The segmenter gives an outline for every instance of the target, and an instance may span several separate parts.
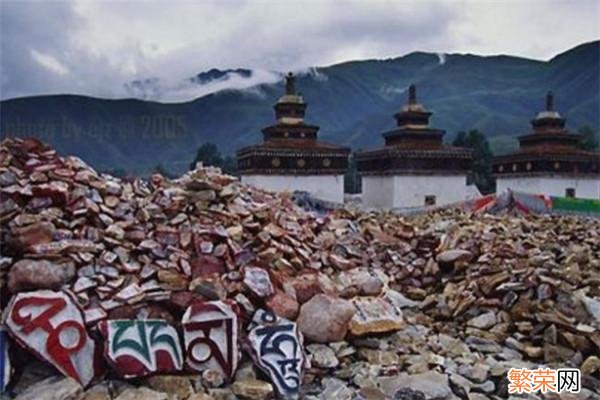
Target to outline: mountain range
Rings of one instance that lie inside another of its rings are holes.
[[[586,125],[598,130],[600,126],[600,40],[577,46],[546,61],[504,55],[492,56],[415,52],[401,57],[382,60],[363,60],[310,69],[298,74],[296,86],[308,103],[307,121],[321,126],[320,140],[362,149],[383,145],[382,132],[394,126],[393,114],[406,102],[406,90],[411,83],[416,84],[419,101],[432,112],[431,125],[447,130],[446,140],[450,140],[461,130],[477,129],[485,133],[497,154],[516,149],[516,136],[529,132],[529,121],[543,108],[545,92],[552,90],[555,94],[556,109],[567,119],[567,126],[574,131]],[[1,136],[34,136],[50,143],[60,152],[79,156],[100,170],[122,169],[137,174],[147,174],[159,164],[171,172],[180,173],[186,169],[194,157],[197,148],[206,142],[214,142],[224,154],[234,154],[237,148],[262,141],[261,128],[274,122],[273,105],[283,91],[283,82],[263,83],[243,89],[223,89],[188,102],[168,103],[138,99],[104,99],[68,94],[36,96],[10,99],[0,102]],[[254,71],[242,68],[233,70],[214,69],[188,79],[195,84],[226,81],[231,76],[241,79],[251,77]],[[158,84],[151,79],[131,83],[133,95],[142,93]]]

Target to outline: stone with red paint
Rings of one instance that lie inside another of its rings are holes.
[[[238,340],[238,332],[239,328],[237,315],[231,302],[213,301],[215,302],[194,303],[188,308],[182,319],[182,326],[184,337],[186,366],[193,371],[219,370],[228,378],[232,377],[236,370],[240,356]]]
[[[20,293],[13,297],[7,309],[6,318],[6,326],[10,334],[23,346],[29,349],[41,359],[50,363],[65,375],[75,379],[84,386],[88,385],[97,374],[95,359],[96,348],[95,344],[86,331],[82,314],[71,298],[64,293],[45,290],[32,292]]]

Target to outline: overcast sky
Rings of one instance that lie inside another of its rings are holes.
[[[250,81],[231,80],[227,85],[240,86],[277,79],[270,71],[300,70],[312,66],[322,66],[353,59],[397,57],[417,50],[444,53],[507,54],[545,60],[578,44],[600,38],[600,0],[560,1],[553,0],[455,1],[285,1],[130,1],[1,1],[1,95],[3,99],[36,94],[74,93],[105,97],[130,96],[123,85],[131,80],[158,77],[162,85],[177,86],[186,78],[211,68],[251,68],[258,71]],[[188,100],[204,93],[206,89],[179,92],[172,100]]]

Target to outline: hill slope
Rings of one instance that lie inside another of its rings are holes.
[[[529,121],[543,105],[543,97],[547,90],[555,91],[558,110],[568,119],[568,125],[573,131],[586,124],[596,128],[600,125],[600,40],[578,46],[545,62],[507,56],[446,55],[443,63],[437,54],[418,52],[394,59],[354,61],[316,69],[299,77],[297,85],[309,103],[307,119],[321,126],[320,139],[357,148],[375,147],[383,142],[379,133],[394,126],[392,115],[405,101],[405,91],[410,83],[416,83],[419,100],[434,112],[431,123],[448,131],[447,139],[454,136],[457,131],[478,128],[499,143],[511,146],[507,136],[516,136],[529,130]],[[2,136],[23,136],[34,135],[47,141],[63,153],[80,155],[98,169],[121,168],[138,173],[146,173],[160,163],[173,172],[180,172],[188,166],[200,144],[211,140],[225,153],[233,153],[237,148],[262,140],[260,129],[274,120],[272,106],[284,89],[280,83],[259,85],[247,90],[227,90],[211,94],[186,103],[165,104],[132,99],[112,100],[70,95],[39,96],[6,100],[0,103]]]

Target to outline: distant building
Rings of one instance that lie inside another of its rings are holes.
[[[442,139],[445,131],[429,127],[429,119],[432,113],[427,111],[422,105],[417,102],[415,85],[410,85],[408,103],[395,116],[398,128],[383,134],[385,146],[380,149],[356,153],[358,171],[362,178],[363,204],[368,207],[386,208],[411,207],[430,205],[441,205],[464,200],[471,192],[467,187],[467,176],[470,170],[472,161],[472,153],[470,149],[445,146]]]
[[[566,120],[554,109],[554,101],[553,94],[549,92],[546,98],[546,109],[542,111],[531,122],[533,129],[533,133],[519,137],[519,151],[513,154],[497,157],[493,160],[493,171],[497,181],[497,192],[499,193],[507,189],[529,193],[557,196],[589,198],[600,199],[600,153],[582,150],[577,147],[581,139],[581,135],[570,133],[565,127]]]
[[[344,174],[347,169],[350,149],[317,141],[318,126],[306,124],[303,119],[307,105],[300,94],[296,93],[294,76],[290,73],[286,76],[285,93],[275,105],[276,123],[263,129],[264,144],[242,148],[237,153],[238,168],[243,183],[274,191],[306,191],[318,199],[342,203],[344,196]]]

